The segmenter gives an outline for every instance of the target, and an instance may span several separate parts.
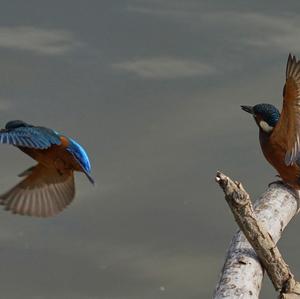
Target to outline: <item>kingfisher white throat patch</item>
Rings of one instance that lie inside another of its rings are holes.
[[[267,122],[263,121],[261,121],[260,120],[259,125],[264,132],[269,133],[273,130],[274,127],[270,126]]]

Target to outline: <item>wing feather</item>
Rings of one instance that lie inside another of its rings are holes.
[[[290,54],[288,58],[286,69],[286,80],[285,85],[283,91],[283,106],[281,115],[277,125],[276,126],[273,133],[273,136],[277,136],[277,138],[282,138],[287,147],[286,151],[285,160],[285,165],[291,165],[297,162],[300,157],[300,61],[297,61],[295,56],[293,56]]]
[[[72,171],[61,174],[54,168],[48,168],[40,164],[30,169],[30,172],[27,177],[6,193],[0,196],[0,204],[4,205],[5,209],[11,211],[12,213],[39,217],[49,217],[58,213],[68,206],[72,201],[75,195],[74,175]]]
[[[0,143],[5,144],[9,144],[22,147],[26,147],[38,149],[46,149],[55,144],[57,145],[62,144],[59,135],[54,131],[50,129],[42,127],[25,126],[23,127],[17,127],[7,128],[0,131]]]

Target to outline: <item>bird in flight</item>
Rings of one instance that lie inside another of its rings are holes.
[[[277,170],[284,183],[297,190],[300,190],[300,61],[290,54],[288,58],[286,69],[286,79],[283,91],[283,104],[281,114],[276,107],[270,104],[258,104],[254,106],[240,106],[243,110],[251,114],[259,128],[259,134],[260,144],[264,155],[268,162]]]
[[[0,143],[5,144],[10,144],[17,147],[39,163],[31,167],[20,174],[24,179],[11,189],[0,196],[0,204],[13,213],[16,214],[40,217],[48,217],[53,216],[60,212],[71,203],[75,195],[74,171],[78,171],[82,172],[86,175],[90,182],[94,184],[94,181],[91,176],[91,165],[87,154],[83,147],[74,140],[51,129],[39,126],[34,126],[19,120],[14,120],[7,123],[4,129],[0,129]]]

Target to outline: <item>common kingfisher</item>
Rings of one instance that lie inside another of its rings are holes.
[[[19,120],[8,121],[4,129],[0,129],[0,143],[5,144],[10,144],[15,146],[39,163],[22,172],[19,176],[25,178],[10,190],[0,196],[0,204],[4,206],[6,210],[10,210],[12,213],[17,214],[41,217],[49,217],[58,213],[68,206],[72,201],[75,195],[74,171],[78,171],[82,172],[86,175],[90,182],[94,184],[94,181],[91,176],[91,165],[87,154],[83,147],[74,140],[51,129],[39,126],[34,126]]]
[[[296,190],[300,190],[300,61],[297,61],[296,57],[289,54],[286,69],[286,79],[283,91],[283,104],[281,114],[276,107],[270,104],[258,104],[254,106],[240,106],[243,110],[253,115],[255,121],[259,128],[259,137],[261,148],[266,159],[277,171],[283,182],[290,186]]]

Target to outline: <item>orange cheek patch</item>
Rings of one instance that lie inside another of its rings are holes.
[[[258,124],[262,121],[262,117],[258,115],[254,117],[255,120],[258,126],[260,125]]]
[[[69,141],[66,137],[62,136],[60,136],[61,144],[60,146],[66,148],[64,147],[68,147],[69,143]]]

